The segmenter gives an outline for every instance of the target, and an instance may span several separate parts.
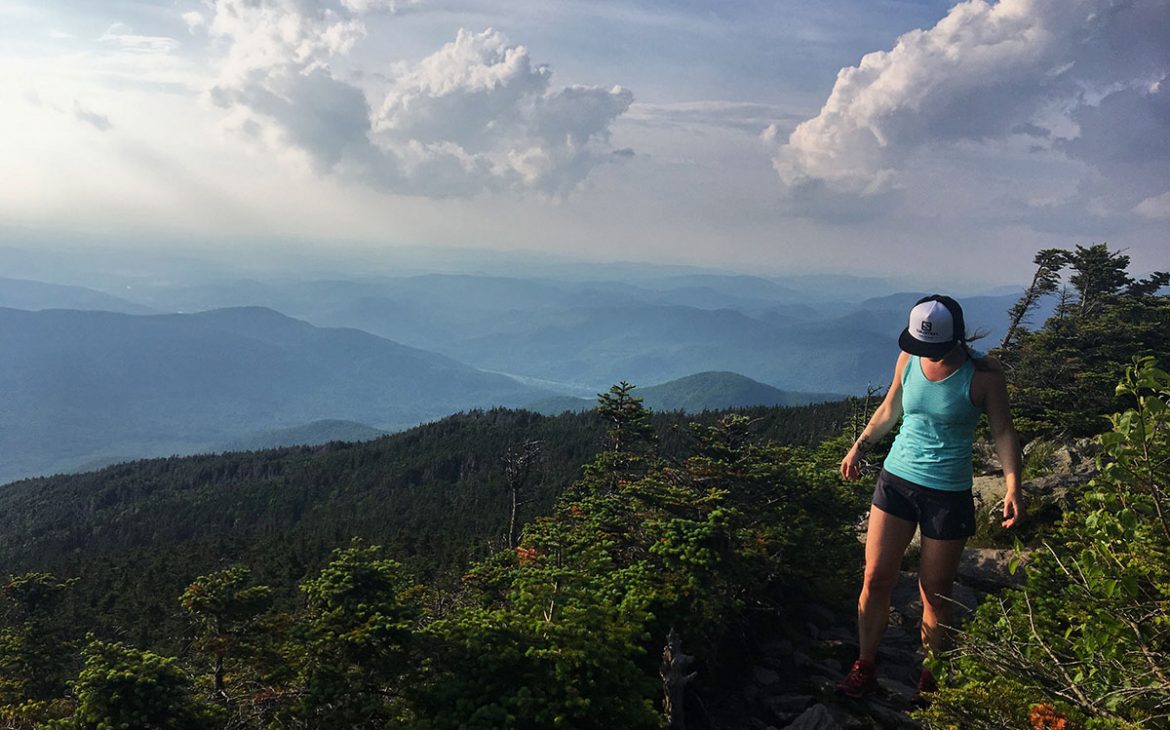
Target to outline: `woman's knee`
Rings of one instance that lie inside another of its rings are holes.
[[[944,608],[950,605],[953,588],[953,581],[942,581],[920,580],[919,584],[920,592],[924,604],[928,604],[933,608]]]
[[[864,575],[864,592],[875,594],[891,594],[896,584],[899,576],[899,571],[877,566],[867,566]]]

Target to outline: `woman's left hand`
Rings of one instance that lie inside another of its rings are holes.
[[[1001,525],[1005,528],[1010,528],[1015,526],[1023,520],[1025,512],[1023,500],[1018,489],[1013,489],[1008,491],[1004,499],[1003,515],[1004,519]]]

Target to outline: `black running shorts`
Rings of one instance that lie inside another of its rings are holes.
[[[882,469],[878,477],[873,497],[873,505],[884,512],[919,525],[923,536],[940,540],[965,539],[975,534],[975,511],[973,494],[970,489],[962,491],[941,490],[925,487],[905,480]]]

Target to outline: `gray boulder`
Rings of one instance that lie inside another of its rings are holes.
[[[802,713],[797,719],[787,726],[788,730],[843,730],[841,723],[835,718],[826,705],[822,704],[817,704]]]

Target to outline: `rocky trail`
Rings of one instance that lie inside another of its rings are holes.
[[[751,730],[846,730],[880,728],[916,728],[921,726],[908,715],[922,662],[919,635],[921,607],[916,574],[904,571],[894,592],[888,629],[879,652],[878,663],[879,691],[863,700],[853,700],[836,693],[835,687],[856,658],[858,649],[854,618],[823,606],[811,606],[803,637],[772,642],[760,647],[762,657],[752,671],[751,681],[741,693],[748,716],[745,727]],[[970,610],[987,594],[962,582],[956,586],[954,597],[962,612]],[[998,563],[1001,556],[984,556],[973,550],[965,563],[982,566],[979,572],[981,581],[988,580],[991,560]]]
[[[816,604],[805,607],[805,616],[785,638],[762,644],[749,678],[740,693],[741,704],[717,720],[710,716],[707,727],[724,730],[890,730],[922,727],[909,715],[923,656],[919,637],[922,606],[915,572],[903,572],[892,596],[889,625],[878,654],[877,668],[880,691],[860,701],[839,695],[834,689],[858,655],[856,620],[851,608],[843,610]],[[988,596],[1022,583],[1023,571],[1011,572],[1008,565],[1015,552],[1010,549],[968,547],[964,552],[953,594],[958,625]],[[1067,506],[1068,495],[1093,476],[1092,459],[1068,447],[1056,451],[1054,472],[1023,484],[1030,509],[1045,504]],[[982,475],[975,480],[976,499],[982,518],[993,522],[1004,493],[1002,477]]]

